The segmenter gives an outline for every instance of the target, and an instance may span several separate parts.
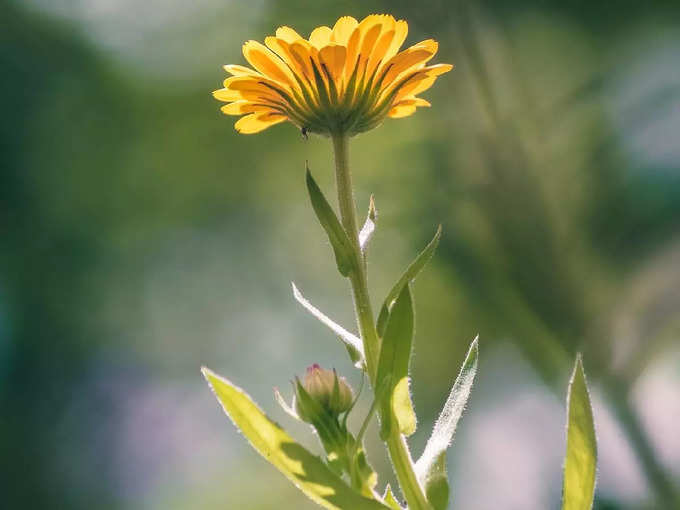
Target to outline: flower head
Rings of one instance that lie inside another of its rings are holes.
[[[242,133],[255,133],[287,120],[306,132],[325,134],[355,134],[375,128],[386,116],[394,118],[405,117],[414,113],[417,107],[431,105],[417,95],[431,87],[438,76],[453,69],[449,64],[427,65],[439,48],[436,41],[428,39],[399,52],[408,32],[407,21],[395,20],[391,15],[369,15],[360,22],[349,16],[339,18],[333,28],[322,26],[313,30],[308,40],[289,27],[278,27],[275,35],[266,37],[264,45],[251,39],[243,45],[243,54],[253,68],[237,65],[223,66],[232,76],[224,81],[224,87],[212,93],[216,99],[229,103],[222,107],[222,112],[229,115],[245,115],[235,123],[236,130]]]
[[[327,413],[334,417],[349,410],[354,399],[352,391],[344,377],[338,377],[335,371],[323,369],[317,364],[308,367],[301,385],[296,388],[296,408],[298,414],[303,421],[314,422],[318,413]]]

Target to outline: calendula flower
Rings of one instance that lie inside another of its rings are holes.
[[[251,40],[243,45],[243,54],[253,68],[237,65],[225,65],[224,69],[232,75],[224,81],[224,88],[214,91],[214,97],[229,104],[222,107],[222,112],[229,115],[243,115],[234,126],[240,133],[256,133],[281,122],[290,121],[305,133],[353,135],[374,128],[386,117],[398,118],[412,115],[417,107],[431,106],[426,100],[416,96],[432,86],[438,76],[453,69],[449,64],[426,65],[437,52],[438,43],[430,38],[399,52],[408,32],[408,24],[389,15],[369,15],[360,22],[349,16],[339,18],[333,28],[322,26],[313,30],[308,40],[289,27],[278,27],[275,35],[266,37],[264,44]]]

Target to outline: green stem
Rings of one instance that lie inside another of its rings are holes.
[[[348,161],[348,146],[349,138],[343,134],[336,134],[332,136],[335,158],[336,180],[341,221],[351,241],[356,261],[355,268],[350,274],[356,317],[364,348],[366,359],[367,370],[375,392],[377,387],[377,367],[380,348],[380,341],[376,329],[368,291],[366,269],[359,244],[356,210]],[[409,450],[404,437],[398,430],[394,430],[386,440],[387,446],[395,473],[410,510],[432,510],[417,479]]]
[[[680,508],[680,493],[663,467],[658,461],[656,453],[646,434],[638,416],[631,405],[629,393],[629,385],[622,381],[613,381],[608,386],[611,402],[621,425],[625,431],[638,457],[648,482],[653,489],[656,497],[656,503],[662,506],[667,505],[671,508]]]
[[[377,365],[380,348],[380,342],[375,328],[372,309],[368,293],[366,273],[359,245],[356,210],[348,161],[348,137],[344,135],[334,135],[333,141],[336,171],[336,181],[341,221],[353,246],[356,270],[352,271],[350,278],[358,326],[363,341],[368,374],[375,389],[375,378],[377,374]]]

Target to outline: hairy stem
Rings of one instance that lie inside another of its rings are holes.
[[[365,352],[367,370],[375,392],[378,386],[376,381],[378,360],[380,349],[380,340],[377,333],[368,291],[366,269],[359,245],[356,209],[348,161],[348,136],[340,134],[332,136],[335,158],[336,180],[341,221],[352,243],[356,263],[355,268],[350,275],[356,317]],[[387,446],[395,473],[410,510],[432,510],[417,479],[409,450],[404,437],[398,430],[394,430],[386,440]]]
[[[363,263],[359,245],[356,210],[348,161],[348,136],[337,135],[333,137],[336,172],[336,181],[341,221],[353,246],[356,268],[350,275],[351,284],[357,321],[364,347],[367,369],[369,377],[375,388],[375,381],[380,344],[374,323],[373,314],[368,292],[365,266]]]

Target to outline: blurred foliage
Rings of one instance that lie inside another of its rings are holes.
[[[302,332],[278,317],[295,314],[287,282],[298,280],[310,296],[336,296],[323,304],[345,303],[345,286],[325,282],[333,270],[324,239],[305,200],[303,160],[307,159],[323,189],[332,187],[330,148],[326,139],[303,140],[289,125],[255,137],[237,136],[208,93],[223,79],[219,64],[241,61],[239,46],[244,36],[259,39],[283,23],[304,31],[349,12],[356,16],[387,10],[410,21],[412,42],[434,34],[441,44],[441,62],[454,62],[457,69],[428,94],[436,107],[357,138],[351,149],[360,204],[375,192],[379,216],[369,264],[376,301],[442,221],[445,231],[432,266],[417,283],[418,327],[414,372],[416,405],[432,420],[472,337],[479,332],[483,351],[512,340],[547,385],[561,396],[575,352],[582,350],[589,379],[601,387],[644,468],[652,489],[644,508],[667,508],[677,484],[662,466],[630,402],[630,389],[649,365],[671,350],[679,335],[680,159],[634,149],[652,127],[676,117],[680,84],[663,60],[642,77],[629,59],[655,64],[665,45],[678,50],[680,35],[666,29],[680,12],[677,2],[564,2],[335,2],[255,2],[249,10],[239,3],[201,2],[187,30],[152,31],[128,52],[104,45],[80,2],[4,2],[0,47],[1,80],[0,267],[0,481],[7,507],[87,508],[96,500],[98,508],[238,506],[238,496],[221,494],[222,487],[195,485],[175,497],[167,486],[155,499],[125,490],[119,474],[126,461],[117,450],[122,394],[158,380],[200,382],[197,367],[208,359],[225,374],[229,369],[260,382],[263,394],[272,385],[264,358],[274,358],[291,374],[319,356],[340,356],[325,345],[311,352],[303,334],[321,335],[304,319]],[[272,483],[259,508],[271,508],[286,486],[258,464],[244,464],[241,469]],[[107,28],[123,43],[141,18],[132,8]],[[627,508],[616,493],[597,495],[597,508]],[[348,325],[349,310],[336,314]],[[157,68],[147,63],[173,62]]]

